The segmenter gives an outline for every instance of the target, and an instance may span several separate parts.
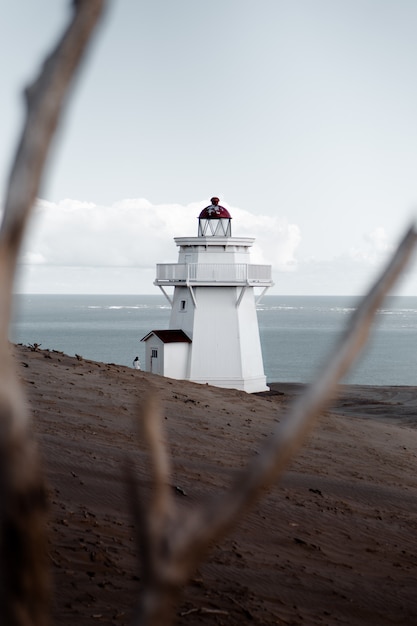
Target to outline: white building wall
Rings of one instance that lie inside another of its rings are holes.
[[[193,340],[193,346],[190,363],[189,379],[198,382],[207,382],[213,384],[218,384],[214,381],[222,380],[226,383],[222,386],[234,386],[242,377],[240,354],[239,330],[236,313],[237,287],[196,287],[194,291],[197,303],[194,313]]]
[[[245,291],[238,310],[238,318],[241,352],[242,376],[245,382],[244,387],[246,391],[258,391],[267,389],[264,371],[262,353],[259,332],[259,328],[256,307],[255,296],[253,288],[248,287]]]
[[[174,291],[173,300],[170,318],[169,327],[171,329],[178,329],[182,330],[193,340],[193,335],[194,315],[195,309],[190,290],[186,287],[176,287]]]
[[[249,247],[242,245],[231,245],[229,239],[225,241],[230,243],[224,245],[209,245],[205,246],[200,243],[199,245],[181,246],[179,253],[178,263],[250,263],[250,256]],[[252,242],[254,240],[247,240]]]
[[[177,379],[187,379],[189,349],[192,344],[185,342],[176,342],[174,343],[168,343],[164,344],[164,376]]]
[[[196,382],[212,384],[218,386],[241,389],[250,392],[268,390],[264,373],[253,288],[247,288],[239,306],[237,304],[241,289],[240,287],[211,287],[194,287],[194,293],[197,304],[196,309],[190,301],[190,308],[184,316],[176,315],[175,320],[183,323],[182,329],[192,337],[192,348],[190,352],[188,379]]]

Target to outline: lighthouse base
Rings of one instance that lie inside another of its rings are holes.
[[[241,390],[250,393],[255,393],[268,391],[271,389],[266,385],[266,376],[259,376],[261,377],[243,379],[233,378],[212,378],[206,377],[203,379],[190,378],[189,381],[201,384],[206,384],[218,387]]]

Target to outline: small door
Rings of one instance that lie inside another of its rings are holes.
[[[160,374],[160,362],[159,349],[156,347],[152,347],[150,351],[150,369],[151,373],[158,374]]]

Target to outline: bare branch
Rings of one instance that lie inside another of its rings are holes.
[[[162,426],[162,418],[159,404],[157,400],[155,392],[150,392],[144,400],[141,409],[140,422],[143,428],[150,452],[152,477],[153,479],[153,493],[150,514],[154,520],[152,526],[155,532],[155,526],[162,520],[167,520],[172,517],[173,505],[173,500],[170,487],[170,461],[165,440],[165,435]]]
[[[374,316],[386,295],[395,283],[410,258],[417,241],[417,233],[414,228],[410,228],[399,245],[395,253],[378,279],[355,311],[345,332],[336,344],[323,369],[319,370],[315,380],[295,402],[264,447],[237,479],[232,491],[215,499],[193,522],[194,531],[189,528],[185,531],[190,542],[190,535],[195,534],[196,545],[205,532],[211,532],[213,539],[229,525],[255,497],[283,471],[300,447],[319,416],[336,394],[339,382],[345,376],[365,345],[370,332]]]
[[[417,241],[417,232],[411,227],[381,276],[363,299],[359,307],[352,317],[350,324],[316,379],[294,403],[260,452],[238,476],[231,489],[219,495],[197,508],[182,515],[177,512],[177,523],[165,525],[165,539],[162,535],[158,541],[169,548],[155,558],[151,568],[153,574],[145,583],[141,600],[141,608],[135,622],[137,626],[159,626],[168,624],[166,614],[161,617],[160,607],[176,598],[179,591],[213,541],[221,536],[239,519],[246,508],[253,503],[260,493],[280,475],[301,446],[317,419],[336,394],[339,381],[345,375],[367,341],[373,319],[385,296],[398,278],[409,259]],[[158,462],[154,453],[154,463]]]
[[[162,419],[159,402],[154,390],[149,392],[142,402],[139,412],[139,422],[148,444],[152,479],[152,490],[150,502],[144,505],[143,496],[139,491],[139,501],[134,498],[138,498],[137,487],[131,468],[128,473],[128,482],[133,512],[137,527],[137,539],[142,568],[143,580],[147,581],[146,593],[142,595],[137,611],[135,622],[147,624],[150,618],[155,619],[155,623],[166,624],[172,617],[172,608],[180,592],[180,586],[172,582],[172,551],[171,539],[175,537],[175,532],[170,532],[178,520],[170,484],[170,462],[162,425]],[[177,569],[174,565],[174,577]]]
[[[3,221],[0,233],[0,286],[5,285],[11,291],[19,248],[28,216],[37,196],[48,151],[65,103],[72,80],[85,52],[92,32],[104,8],[104,0],[79,0],[74,3],[74,11],[70,24],[53,52],[47,59],[37,80],[26,90],[27,110],[26,120],[9,178],[7,194],[5,200]],[[6,304],[0,305],[0,321],[2,325],[9,323],[10,311]],[[1,336],[5,336],[5,327],[1,326]]]
[[[52,55],[46,61],[38,79],[27,92],[27,118],[10,176],[0,237],[0,502],[0,623],[10,626],[45,626],[48,621],[49,585],[46,561],[46,506],[45,489],[36,446],[30,432],[28,412],[8,344],[8,329],[10,318],[13,282],[20,245],[27,220],[38,191],[45,162],[50,144],[61,114],[72,78],[86,49],[91,34],[104,7],[104,0],[80,0],[75,3],[71,22]]]
[[[128,459],[125,472],[126,473],[128,490],[133,516],[137,526],[137,536],[138,548],[141,555],[142,567],[144,577],[152,577],[152,571],[159,543],[165,535],[167,525],[174,515],[174,505],[169,483],[170,471],[168,454],[163,431],[159,404],[155,391],[148,393],[139,407],[139,422],[140,430],[144,435],[149,447],[150,467],[152,482],[152,490],[151,501],[145,507],[143,503],[144,499],[141,492],[138,497],[139,486],[135,478],[132,462]]]

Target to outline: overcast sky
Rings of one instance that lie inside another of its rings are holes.
[[[18,291],[45,293],[159,293],[153,285],[156,262],[177,262],[177,250],[172,237],[197,234],[197,216],[212,195],[217,195],[233,215],[233,235],[257,237],[251,261],[273,264],[275,286],[270,294],[361,294],[417,212],[417,2],[410,0],[214,0],[204,3],[191,0],[165,1],[114,0],[76,83],[64,124],[54,148],[23,254]],[[22,89],[35,75],[46,52],[52,47],[69,14],[69,0],[15,0],[4,5],[0,42],[2,65],[2,101],[0,123],[0,182],[2,199],[23,116]],[[417,273],[415,269],[403,280],[403,292],[417,296]]]

